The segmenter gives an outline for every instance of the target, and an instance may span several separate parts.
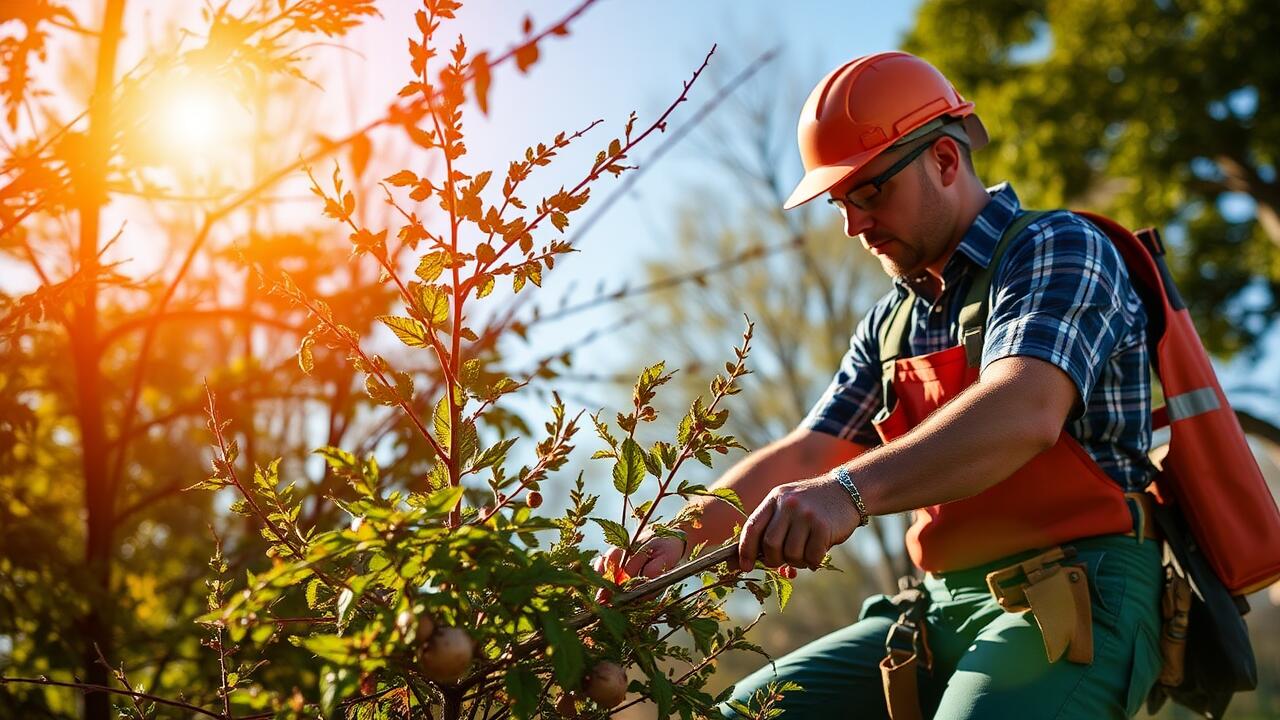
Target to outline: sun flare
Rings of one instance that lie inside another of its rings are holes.
[[[226,151],[246,125],[248,114],[228,88],[216,83],[186,79],[182,82],[173,82],[152,98],[152,140],[165,155],[177,157],[212,159]]]

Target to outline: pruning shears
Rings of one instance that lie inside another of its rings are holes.
[[[706,554],[700,556],[643,583],[631,590],[613,597],[611,604],[615,606],[626,604],[634,600],[657,592],[683,581],[735,556],[738,550],[736,539]],[[577,628],[590,622],[595,616],[591,611],[585,611],[569,619],[566,624],[571,628]]]

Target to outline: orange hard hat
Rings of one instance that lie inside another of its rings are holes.
[[[796,135],[806,173],[785,203],[784,209],[792,208],[825,193],[892,146],[942,127],[950,120],[963,120],[950,134],[968,140],[971,150],[984,146],[989,138],[970,101],[966,102],[945,77],[929,63],[908,53],[893,51],[859,57],[830,72],[811,92],[801,114]]]

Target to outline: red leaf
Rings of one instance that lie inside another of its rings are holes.
[[[402,187],[417,184],[419,180],[416,174],[408,170],[402,170],[394,174],[385,178],[385,181],[392,185]]]
[[[350,149],[352,166],[357,177],[363,175],[371,155],[371,142],[367,135],[359,135],[352,142],[351,151]]]
[[[518,68],[521,72],[525,72],[538,60],[539,52],[536,43],[531,42],[517,49],[515,53],[515,60]]]
[[[482,52],[470,61],[473,72],[474,89],[477,103],[482,112],[487,116],[488,110],[488,97],[490,85],[490,68],[486,53]]]

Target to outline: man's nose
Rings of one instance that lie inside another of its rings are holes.
[[[869,214],[847,203],[843,205],[844,225],[844,229],[848,238],[856,238],[864,233],[874,225]]]

